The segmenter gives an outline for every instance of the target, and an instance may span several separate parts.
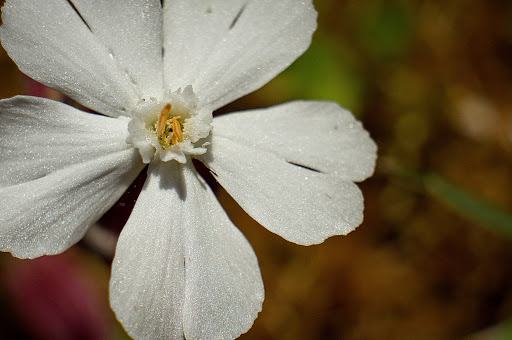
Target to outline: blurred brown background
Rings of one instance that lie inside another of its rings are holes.
[[[289,69],[261,90],[225,107],[222,112],[268,106],[299,98],[334,100],[351,109],[369,131],[379,146],[379,159],[375,175],[360,185],[365,197],[365,221],[356,231],[344,237],[334,237],[317,246],[305,247],[292,244],[267,231],[247,216],[222,189],[216,186],[218,194],[233,220],[248,237],[258,255],[266,290],[266,301],[254,327],[241,339],[458,339],[497,325],[499,331],[483,334],[488,339],[506,339],[505,326],[512,315],[512,250],[510,216],[512,209],[512,101],[511,90],[512,68],[512,2],[495,0],[358,1],[316,0],[319,13],[319,27],[310,50]],[[89,281],[67,295],[52,291],[52,299],[65,299],[60,303],[80,310],[85,308],[78,296],[95,296],[84,299],[97,301],[88,313],[105,315],[100,319],[80,317],[100,330],[89,337],[126,338],[107,306],[108,265],[100,256],[92,255],[89,245],[81,243],[66,254],[65,266],[72,262],[76,279]],[[21,338],[48,339],[33,315],[25,311],[33,300],[26,294],[16,295],[12,290],[26,278],[18,273],[27,261],[14,260],[6,253],[0,256],[0,303],[0,339]],[[26,80],[6,54],[0,49],[0,99],[27,92]],[[116,213],[126,205],[123,201],[114,208]],[[43,283],[45,275],[35,276]]]

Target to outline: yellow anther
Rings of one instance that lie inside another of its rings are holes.
[[[163,133],[165,132],[165,127],[168,120],[168,117],[172,107],[171,104],[167,104],[162,110],[159,116],[157,126],[157,135],[163,137]]]
[[[182,117],[180,116],[173,117],[169,119],[170,112],[172,107],[171,104],[167,104],[162,110],[155,125],[156,133],[160,140],[163,147],[165,148],[183,141],[183,135],[181,125],[179,121]]]
[[[183,136],[182,132],[181,125],[178,120],[179,118],[180,120],[181,116],[179,116],[171,118],[172,128],[173,134],[171,138],[171,143],[174,144],[178,143],[183,141]]]

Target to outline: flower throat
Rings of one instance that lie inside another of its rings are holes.
[[[183,117],[179,116],[168,118],[172,107],[171,104],[167,104],[162,110],[155,125],[156,132],[161,145],[164,149],[170,146],[178,143],[183,141],[183,134],[180,121],[179,120]]]

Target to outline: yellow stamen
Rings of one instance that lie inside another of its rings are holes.
[[[163,136],[163,132],[164,134],[166,124],[168,120],[169,119],[167,119],[172,107],[171,104],[167,104],[162,110],[159,116],[157,126],[157,135],[164,137]]]
[[[179,118],[180,120],[181,116],[179,116],[171,118],[173,134],[171,138],[171,143],[174,144],[178,143],[183,141],[183,136],[181,126],[178,120]]]
[[[172,108],[171,104],[167,104],[162,110],[155,125],[157,135],[160,139],[163,147],[165,148],[183,141],[183,135],[181,125],[179,121],[181,118],[181,116],[177,116],[169,119],[170,112]]]

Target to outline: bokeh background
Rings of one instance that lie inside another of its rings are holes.
[[[267,231],[246,215],[227,193],[209,179],[230,216],[250,240],[258,256],[266,290],[266,300],[254,327],[240,339],[512,339],[512,194],[512,2],[505,0],[401,1],[315,0],[319,15],[319,27],[310,49],[291,67],[262,89],[222,109],[219,113],[268,106],[300,98],[334,100],[353,111],[379,146],[379,158],[375,175],[360,185],[365,197],[365,220],[359,228],[347,236],[332,237],[320,245],[305,247],[289,243]],[[121,223],[114,221],[126,218],[143,181],[141,177],[130,190],[84,240],[64,254],[31,261],[14,259],[8,254],[0,254],[0,339],[127,339],[108,306],[108,281],[112,251]],[[59,98],[57,94],[27,80],[4,51],[0,49],[0,98],[29,93]]]

